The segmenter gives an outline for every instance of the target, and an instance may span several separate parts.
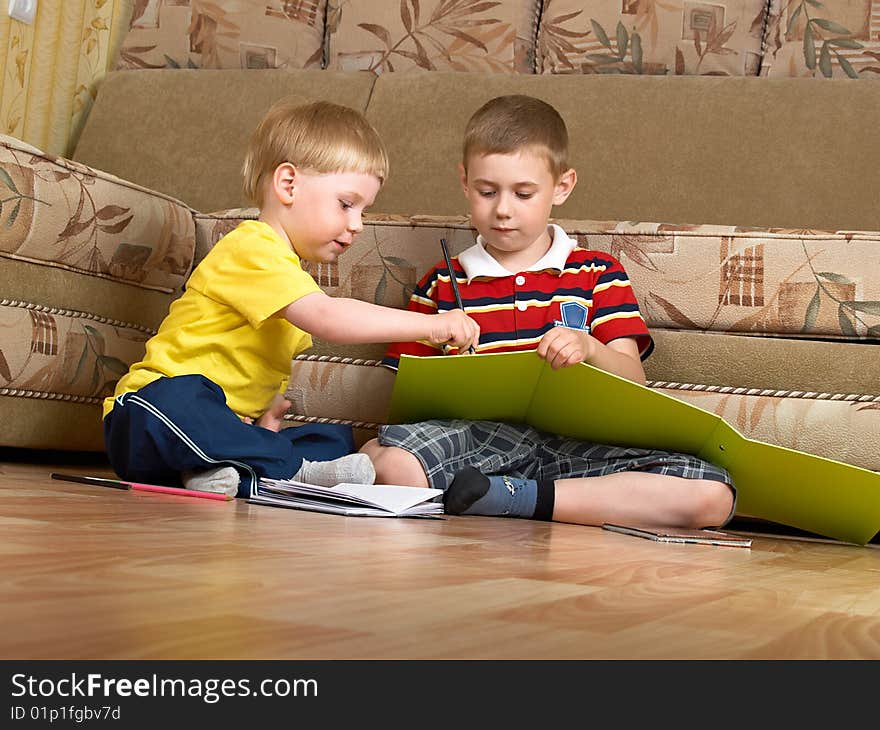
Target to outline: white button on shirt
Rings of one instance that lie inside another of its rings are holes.
[[[524,276],[520,275],[518,275],[515,280],[516,285],[520,286],[524,285],[526,280]]]
[[[520,301],[516,303],[516,307],[519,311],[523,312],[527,310],[528,306],[527,302],[523,301]]]

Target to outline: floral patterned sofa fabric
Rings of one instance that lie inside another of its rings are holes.
[[[0,443],[7,446],[93,450],[103,449],[99,405],[131,363],[143,356],[144,345],[180,291],[192,267],[195,245],[193,212],[177,200],[67,159],[52,157],[13,138],[0,136],[0,410]]]
[[[378,74],[392,71],[435,70],[458,71],[484,71],[500,73],[535,73],[535,37],[541,0],[361,0],[329,0],[327,19],[328,43],[327,48],[328,68],[347,71],[360,70]]]
[[[326,0],[139,0],[134,3],[130,29],[123,42],[115,69],[201,68],[217,69],[321,68],[323,61],[324,20]]]
[[[762,40],[767,11],[767,0],[723,0],[716,2],[681,0],[671,3],[660,0],[544,0],[537,45],[538,65],[541,73],[619,73],[653,75],[695,75],[756,76],[760,67]]]
[[[880,343],[880,233],[853,232],[828,233],[808,231],[738,230],[733,227],[617,224],[616,232],[590,233],[573,228],[586,247],[604,250],[619,258],[630,275],[649,325],[669,328],[774,335],[872,340]]]
[[[375,74],[391,71],[481,71],[498,73],[688,75],[880,78],[880,0],[721,0],[717,2],[642,0],[393,0],[139,0],[133,4],[131,26],[121,46],[115,69],[234,69],[300,68],[368,71]]]
[[[770,0],[770,7],[764,43],[761,75],[773,77],[796,77],[874,79],[880,80],[880,0]]]
[[[99,406],[105,396],[111,395],[119,378],[127,372],[129,365],[142,357],[146,340],[155,332],[151,329],[86,313],[0,299],[0,331],[17,333],[15,338],[0,337],[0,395],[16,395],[39,399],[53,399]]]
[[[180,288],[188,275],[195,247],[195,234],[191,211],[176,200],[65,159],[49,157],[13,138],[0,135],[0,256],[69,270],[164,292],[171,292]]]
[[[131,364],[143,356],[145,342],[155,331],[139,324],[109,318],[91,313],[36,304],[26,301],[0,298],[0,413],[0,442],[3,446],[48,449],[102,451],[101,402],[112,393],[118,380]]]

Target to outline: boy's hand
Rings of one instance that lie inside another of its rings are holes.
[[[460,309],[456,309],[431,316],[431,328],[429,339],[433,344],[444,345],[449,345],[457,348],[461,351],[478,344],[480,331],[479,325]]]
[[[283,425],[283,418],[291,406],[291,402],[279,393],[274,396],[273,401],[265,412],[256,420],[256,425],[271,431],[279,432]],[[253,418],[244,416],[241,421],[252,426],[255,423]]]
[[[545,333],[537,346],[537,354],[548,362],[554,370],[584,362],[589,362],[595,350],[596,340],[587,331],[557,326]]]

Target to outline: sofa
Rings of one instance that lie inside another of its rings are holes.
[[[445,236],[456,253],[474,240],[456,177],[461,132],[470,113],[494,94],[519,92],[537,95],[557,106],[569,124],[579,186],[556,220],[585,246],[611,252],[626,266],[658,348],[645,364],[650,386],[721,415],[746,436],[880,471],[880,206],[880,150],[871,142],[880,113],[880,84],[827,80],[691,77],[559,76],[434,73],[421,76],[319,70],[273,71],[114,71],[103,83],[73,159],[52,158],[12,137],[0,142],[0,404],[0,446],[34,449],[101,450],[100,401],[143,348],[194,266],[219,237],[256,211],[242,208],[238,170],[247,133],[269,104],[281,97],[331,99],[363,110],[389,145],[392,170],[357,243],[337,264],[311,266],[316,280],[330,293],[402,307],[420,274],[441,258],[438,239]],[[393,377],[377,364],[384,346],[336,346],[321,342],[292,365],[290,425],[315,420],[353,422],[363,442],[385,418]]]

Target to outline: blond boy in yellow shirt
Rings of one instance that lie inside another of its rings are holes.
[[[312,334],[330,342],[354,343],[420,340],[466,348],[479,340],[479,326],[461,310],[429,315],[388,308],[353,299],[327,296],[301,265],[301,260],[331,263],[346,250],[363,227],[361,214],[372,204],[388,173],[387,153],[376,132],[359,112],[337,105],[321,102],[306,105],[279,103],[267,113],[250,140],[244,166],[244,192],[260,209],[259,220],[245,221],[219,241],[192,273],[182,297],[174,302],[156,334],[147,343],[144,359],[133,365],[104,404],[104,439],[112,466],[122,478],[248,496],[256,478],[294,478],[327,486],[343,481],[372,482],[375,476],[369,457],[355,452],[351,427],[318,423],[282,430],[282,416],[289,404],[283,397],[292,357],[312,346]]]

